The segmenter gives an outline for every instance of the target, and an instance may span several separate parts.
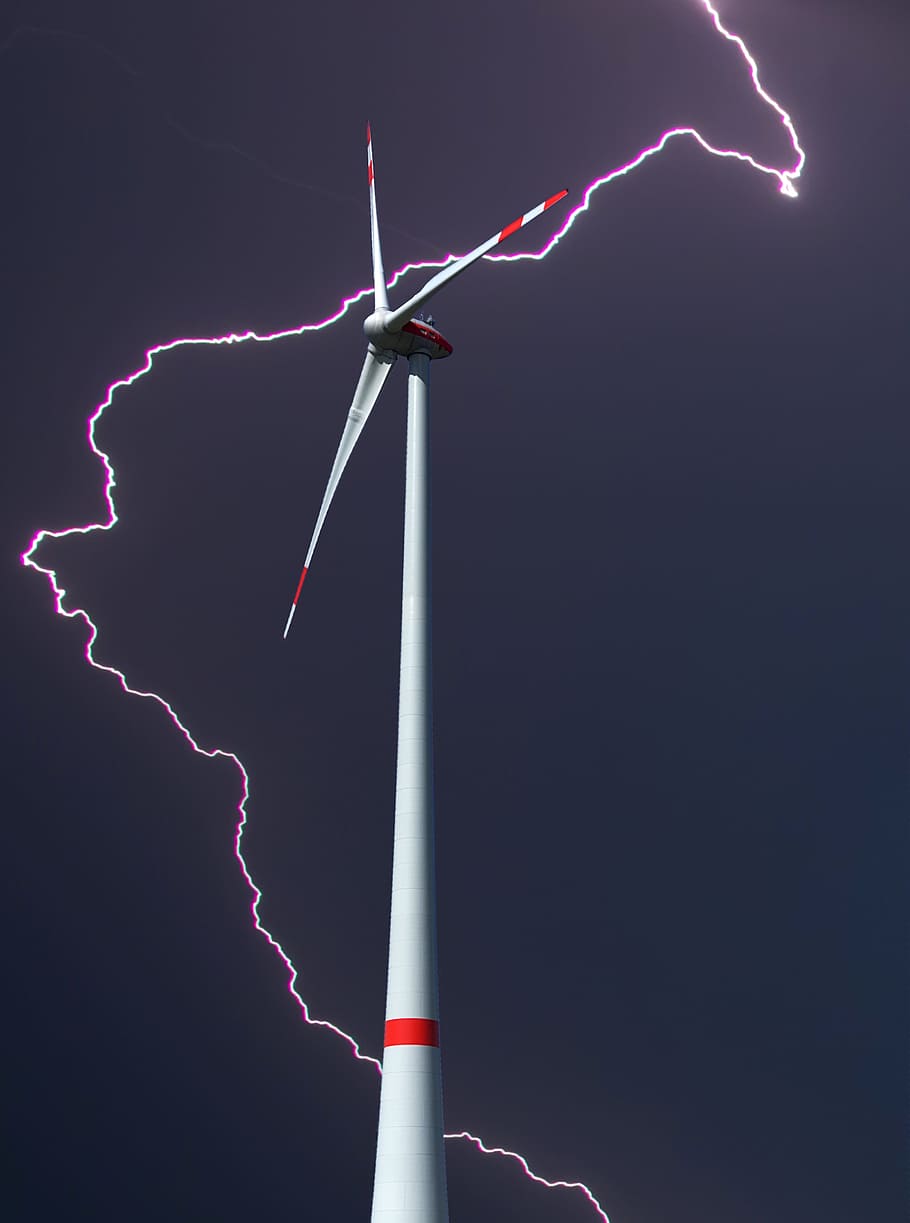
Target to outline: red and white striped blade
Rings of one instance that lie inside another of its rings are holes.
[[[382,260],[376,200],[374,168],[371,129],[368,122],[367,129],[368,178],[369,185],[373,274],[374,278],[374,309],[388,306],[387,288],[385,274]]]
[[[283,636],[287,637],[325,518],[346,465],[383,386],[395,359],[394,353],[376,353],[369,348],[350,408],[301,573],[287,619]]]
[[[569,190],[565,189],[540,203],[494,235],[475,249],[441,270],[428,281],[419,292],[403,305],[392,312],[385,322],[386,330],[393,333],[399,331],[410,319],[414,313],[443,287],[472,264],[567,196]]]

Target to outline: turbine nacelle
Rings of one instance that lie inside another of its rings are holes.
[[[364,333],[369,342],[371,349],[377,352],[388,352],[407,357],[416,352],[425,352],[433,359],[442,359],[452,354],[452,346],[433,325],[423,320],[413,318],[391,330],[389,324],[394,312],[387,307],[379,307],[363,322]]]

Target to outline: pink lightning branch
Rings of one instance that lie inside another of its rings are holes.
[[[112,530],[118,521],[114,497],[116,477],[110,456],[97,445],[95,434],[97,424],[118,393],[151,372],[155,358],[179,347],[229,345],[250,340],[262,343],[329,328],[373,290],[366,287],[343,299],[336,311],[320,321],[265,335],[250,331],[218,337],[186,337],[155,345],[146,352],[143,366],[110,385],[104,398],[87,419],[87,443],[103,468],[107,520],[55,530],[39,529],[21,556],[22,564],[47,578],[57,615],[83,622],[87,630],[84,656],[89,665],[114,677],[125,693],[158,703],[194,752],[211,759],[224,758],[238,770],[241,786],[234,836],[235,855],[251,897],[250,912],[253,924],[279,958],[287,975],[287,988],[307,1025],[323,1029],[347,1044],[353,1057],[381,1072],[381,1062],[362,1052],[358,1041],[328,1020],[313,1015],[298,988],[299,971],[280,943],[262,923],[259,911],[262,892],[249,872],[242,845],[248,817],[250,778],[240,758],[231,750],[203,747],[168,700],[156,693],[132,688],[122,670],[96,659],[94,652],[99,630],[85,609],[65,606],[66,591],[60,584],[55,570],[39,564],[35,556],[45,540]],[[538,251],[486,256],[491,262],[508,263],[524,260],[542,260],[564,239],[599,189],[632,172],[678,137],[689,137],[711,156],[735,160],[776,181],[781,194],[794,199],[806,159],[791,117],[762,86],[757,62],[741,38],[726,28],[711,0],[698,0],[719,36],[736,48],[745,64],[755,93],[775,115],[787,133],[794,160],[789,168],[766,166],[746,152],[714,147],[693,127],[680,127],[666,131],[655,143],[641,150],[635,157],[588,184],[578,205],[569,213],[560,227]],[[483,1154],[500,1156],[515,1163],[530,1181],[550,1189],[571,1190],[583,1196],[603,1223],[610,1223],[606,1212],[588,1186],[579,1181],[551,1180],[534,1173],[523,1156],[503,1147],[490,1146],[477,1136],[464,1131],[446,1135],[449,1139],[466,1141]],[[393,288],[409,271],[444,267],[458,256],[451,254],[444,259],[405,265],[394,273],[388,287]]]

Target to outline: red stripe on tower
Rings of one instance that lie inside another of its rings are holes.
[[[568,195],[568,189],[565,189],[546,200],[544,204],[544,211],[545,211]]]
[[[384,1045],[386,1048],[398,1045],[413,1045],[439,1047],[439,1024],[437,1020],[414,1018],[399,1018],[386,1021]]]

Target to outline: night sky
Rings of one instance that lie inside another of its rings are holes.
[[[909,10],[903,0],[720,0],[721,15],[759,58],[766,87],[792,115],[809,159],[795,202],[768,178],[681,141],[605,190],[545,262],[473,268],[432,306],[456,356],[433,367],[435,694],[442,1026],[447,1125],[523,1153],[543,1177],[584,1181],[616,1223],[890,1223],[906,1218],[910,1003],[907,898],[910,717],[910,380],[907,375]],[[193,754],[157,705],[131,698],[83,661],[84,625],[55,617],[47,583],[17,560],[35,531],[103,518],[102,471],[84,443],[87,415],[156,342],[315,323],[370,280],[363,123],[372,119],[386,268],[467,249],[564,184],[577,203],[586,185],[683,123],[780,168],[793,163],[786,134],[695,0],[418,4],[6,2],[0,28],[3,148],[5,691],[6,1219],[14,1223],[367,1219],[379,1081],[337,1038],[303,1025],[281,964],[254,927],[233,844],[238,770]],[[393,806],[406,377],[398,364],[341,484],[288,642],[280,633],[362,358],[364,302],[330,330],[271,343],[176,349],[116,400],[97,429],[118,473],[116,530],[44,545],[39,556],[102,628],[96,655],[171,700],[202,745],[237,751],[252,775],[246,860],[263,893],[262,919],[297,963],[309,1005],[380,1055]],[[532,1187],[512,1164],[448,1143],[452,1223],[594,1223],[584,1196]],[[525,249],[553,232],[539,221]]]

